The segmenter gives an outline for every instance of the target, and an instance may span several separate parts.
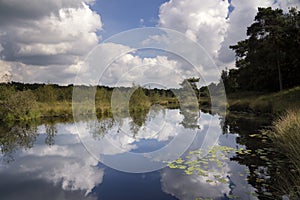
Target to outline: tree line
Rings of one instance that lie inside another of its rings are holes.
[[[187,83],[191,84],[190,88],[198,94],[198,90],[196,84],[200,79],[193,78],[191,79],[184,80],[180,89],[171,89],[145,88],[140,86],[126,87],[119,87],[115,88],[106,86],[94,86],[96,87],[82,85],[76,86],[73,85],[63,86],[55,84],[25,83],[14,82],[0,83],[0,121],[11,120],[25,120],[39,117],[43,113],[47,110],[49,111],[48,116],[61,114],[63,115],[66,110],[70,116],[72,111],[71,105],[73,92],[74,87],[78,88],[84,93],[96,88],[95,93],[96,110],[100,113],[107,115],[111,112],[111,103],[113,91],[116,89],[125,95],[134,88],[134,91],[130,98],[129,105],[130,111],[147,111],[152,104],[160,104],[166,106],[171,106],[178,107],[178,101],[175,94],[181,92],[183,93],[188,84]]]

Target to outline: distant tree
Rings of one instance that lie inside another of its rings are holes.
[[[55,89],[58,102],[59,101],[72,101],[72,96],[73,88],[72,86],[68,86],[66,87],[60,87]]]
[[[38,88],[35,92],[37,99],[39,102],[43,102],[52,103],[57,100],[57,95],[58,90],[54,88],[51,84],[47,84],[43,86]]]
[[[129,109],[132,110],[138,108],[138,109],[142,109],[150,107],[150,103],[151,105],[149,98],[146,96],[142,87],[138,86],[133,93],[130,98],[129,105]]]

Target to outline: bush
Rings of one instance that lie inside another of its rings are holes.
[[[30,91],[26,91],[12,91],[8,92],[6,96],[1,100],[0,105],[1,103],[0,114],[1,120],[5,121],[18,120],[22,121],[31,119],[39,117],[38,116],[38,114],[36,110],[36,102],[34,94]]]

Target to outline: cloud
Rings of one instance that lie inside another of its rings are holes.
[[[294,7],[298,7],[296,8],[300,9],[300,1],[298,0],[277,0],[275,4],[272,6],[276,7],[281,8],[285,11],[287,11],[290,9],[288,8]]]
[[[0,12],[0,26],[1,30],[0,39],[1,48],[0,55],[0,59],[7,62],[14,68],[18,68],[26,74],[32,73],[32,71],[39,71],[42,78],[49,72],[55,74],[58,67],[62,71],[71,65],[75,65],[82,60],[91,49],[100,42],[96,32],[102,28],[101,16],[91,10],[88,4],[94,2],[89,0],[77,0],[73,1],[69,0],[64,1],[60,0],[56,1],[37,1],[33,0],[17,1],[0,1],[0,8],[6,12]],[[22,81],[38,81],[33,77],[24,77],[20,79],[16,78],[19,74],[15,73],[13,78]],[[59,82],[64,82],[63,77],[61,77]],[[46,80],[41,78],[44,83]]]
[[[62,7],[71,8],[78,8],[82,2],[88,3],[92,3],[95,1],[93,0],[54,0],[56,1],[50,0],[39,1],[35,0],[25,0],[21,1],[15,0],[2,0],[0,3],[0,24],[9,24],[13,21],[14,22],[24,20],[30,20],[39,19],[43,17],[48,16],[52,13],[57,14]]]
[[[131,47],[124,44],[120,44],[112,42],[104,43],[99,44],[91,53],[85,62],[80,63],[80,65],[72,65],[66,70],[69,72],[80,70],[78,74],[76,84],[81,83],[94,85],[97,84],[112,86],[132,86],[133,83],[138,84],[143,86],[149,84],[154,85],[161,88],[165,87],[178,88],[180,83],[186,78],[197,76],[198,72],[191,64],[180,55],[155,48],[143,48],[153,44],[153,42],[157,42],[161,45],[168,45],[165,40],[164,42],[156,41],[152,38],[148,38],[147,40],[141,40],[137,42],[141,45],[141,48],[135,46]],[[177,48],[180,44],[170,47],[174,49]],[[129,40],[128,38],[125,43]]]
[[[142,18],[140,18],[139,23],[140,27],[145,27],[145,20]]]
[[[78,64],[79,66],[81,62],[78,63],[73,65],[68,66],[62,65],[37,66],[33,65],[28,65],[23,63],[17,62],[11,62],[0,60],[1,69],[0,71],[0,77],[2,77],[1,75],[6,75],[4,74],[10,75],[7,77],[9,77],[15,81],[26,82],[47,82],[62,83],[62,84],[74,82],[74,78],[76,74],[76,69],[78,69]]]
[[[223,41],[229,25],[227,20],[229,3],[227,1],[215,0],[210,1],[202,0],[172,0],[161,5],[159,15],[159,26],[163,28],[169,28],[180,32],[190,39],[198,43],[206,51],[207,55],[204,54],[198,55],[200,60],[206,60],[208,55],[212,58],[215,63],[220,66],[218,62],[218,52]],[[210,65],[195,66],[198,67],[202,76],[203,76],[207,85],[210,82],[217,82],[219,79],[220,70]],[[190,51],[189,47],[182,46],[186,51]]]
[[[197,41],[211,56],[216,57],[217,51],[220,47],[220,43],[224,40],[224,35],[227,29],[228,25],[226,19],[228,12],[228,7],[229,5],[227,1],[213,0],[214,1],[198,0],[174,0],[165,3],[160,7],[159,22],[159,26],[161,27],[174,29],[183,33],[188,37],[193,40]]]
[[[9,64],[8,63],[1,60],[0,59],[0,64],[1,68],[0,73],[0,82],[4,82],[11,81],[6,79],[9,79],[9,76],[7,76],[11,74],[11,68]]]
[[[3,59],[10,61],[18,61],[27,64],[39,65],[58,64],[64,64],[63,59],[67,65],[71,63],[78,56],[83,55],[88,52],[94,45],[98,43],[98,39],[96,32],[102,26],[100,17],[89,8],[86,4],[82,3],[82,6],[75,8],[62,8],[59,10],[57,15],[53,13],[38,20],[26,20],[24,25],[12,24],[4,28],[0,41],[3,47],[1,54]]]
[[[153,28],[145,28],[128,31],[114,37],[110,40],[98,45],[89,56],[86,63],[87,69],[84,69],[84,73],[79,74],[80,79],[92,85],[100,83],[105,85],[116,86],[116,85],[131,86],[133,82],[142,85],[149,83],[153,83],[167,87],[174,87],[178,88],[180,83],[187,78],[196,77],[200,77],[201,82],[218,81],[219,77],[212,76],[216,69],[215,65],[205,51],[196,43],[177,31],[167,29]],[[201,77],[202,74],[206,77]]]
[[[95,85],[99,84],[110,85],[102,80],[104,74],[110,66],[113,60],[124,54],[128,52],[133,52],[134,49],[128,46],[116,43],[108,42],[109,43],[104,43],[97,45],[97,47],[93,49],[85,61],[81,62],[76,65],[72,65],[67,68],[66,71],[76,73],[78,72],[76,79],[76,84],[88,84]],[[119,66],[121,71],[123,66]],[[113,79],[117,79],[119,77],[113,77]]]
[[[138,55],[126,54],[112,63],[104,74],[103,73],[102,79],[104,84],[115,85],[132,86],[132,83],[143,85],[149,83],[153,83],[160,84],[164,87],[178,87],[180,82],[183,81],[184,74],[187,74],[182,70],[183,66],[180,60],[171,59],[166,56],[157,56],[152,58],[150,57],[146,57],[142,58]],[[173,77],[166,82],[166,77],[167,77]]]
[[[181,200],[187,200],[196,199],[200,197],[203,197],[215,199],[220,199],[226,194],[228,195],[230,191],[228,184],[219,182],[213,183],[209,183],[205,181],[212,179],[216,173],[225,177],[228,175],[229,167],[227,165],[222,168],[222,172],[216,171],[207,173],[208,177],[197,175],[199,174],[186,175],[181,171],[174,170],[167,168],[164,169],[161,174],[162,190],[168,194],[176,197]],[[212,168],[211,170],[216,170]]]

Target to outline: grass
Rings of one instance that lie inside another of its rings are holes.
[[[40,118],[62,117],[68,118],[73,116],[73,107],[71,106],[75,106],[76,112],[76,113],[80,113],[82,115],[86,115],[93,114],[95,110],[98,118],[107,117],[112,116],[112,112],[111,103],[107,101],[103,101],[97,100],[94,103],[95,103],[95,108],[93,103],[93,102],[81,102],[76,104],[75,102],[69,101],[65,101],[43,102],[37,102],[37,105],[35,109],[35,112],[40,113]],[[130,108],[130,111],[135,111],[144,110],[144,108],[150,108],[151,104],[149,101],[138,101],[133,104],[134,105],[130,104],[129,110]]]
[[[273,123],[271,130],[265,130],[261,132],[268,135],[279,153],[286,157],[288,162],[284,164],[281,168],[283,168],[284,174],[281,175],[278,181],[280,186],[281,190],[286,194],[292,199],[300,199],[300,109],[290,109],[283,114],[276,120]],[[280,166],[280,162],[278,165]]]
[[[72,102],[66,101],[55,101],[57,102],[45,103],[37,102],[37,112],[41,114],[39,115],[43,118],[54,117],[63,117],[67,118],[73,116],[73,113]],[[109,104],[100,104],[99,102],[95,102],[96,107],[95,105],[96,112],[99,117],[112,115],[111,114],[111,109]],[[81,109],[82,113],[84,114],[88,114],[90,113],[85,113],[83,112],[88,112],[90,109],[79,104],[78,106],[74,105],[79,109]]]
[[[247,92],[231,94],[227,95],[228,101],[228,109],[231,111],[241,111],[245,112],[264,113],[269,113],[273,114],[282,113],[286,110],[290,108],[295,108],[300,107],[299,101],[300,97],[300,87],[295,87],[295,88],[284,90],[280,92],[267,94],[251,92]]]
[[[300,170],[300,109],[295,109],[297,110],[289,110],[273,123],[273,127],[271,131],[271,137],[273,141],[283,152],[292,162],[295,166],[296,168]]]
[[[39,112],[41,117],[56,117],[61,116],[59,117],[67,116],[71,116],[72,114],[72,102],[69,102],[65,101],[61,102],[57,101],[57,102],[48,103],[44,103],[38,102],[38,112]]]

